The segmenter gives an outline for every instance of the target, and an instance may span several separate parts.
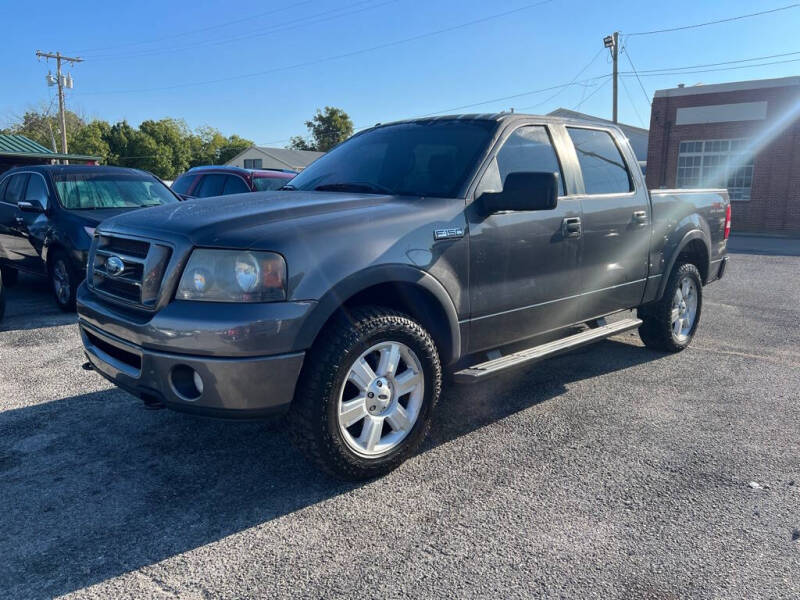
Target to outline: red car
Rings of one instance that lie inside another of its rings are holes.
[[[201,198],[259,191],[277,190],[294,178],[297,173],[293,171],[275,170],[255,170],[229,166],[205,166],[192,168],[177,178],[171,186],[173,191],[184,198]]]

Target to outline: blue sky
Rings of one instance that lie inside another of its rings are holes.
[[[642,76],[643,91],[637,79],[624,77],[620,92],[620,121],[641,126],[649,122],[649,105],[645,93],[679,84],[711,83],[788,76],[800,74],[800,41],[795,41],[800,24],[800,7],[728,23],[669,33],[623,37],[627,34],[711,21],[789,5],[787,0],[755,3],[751,0],[647,2],[570,0],[489,2],[474,0],[284,0],[251,4],[247,10],[219,1],[58,2],[43,0],[34,4],[7,0],[3,13],[1,127],[30,108],[52,105],[56,93],[44,83],[48,65],[35,59],[34,50],[59,51],[84,57],[87,61],[71,69],[76,87],[68,92],[68,107],[89,118],[131,122],[168,117],[183,118],[191,128],[207,124],[266,145],[284,146],[291,135],[305,134],[304,122],[319,106],[332,105],[346,109],[357,126],[433,113],[497,98],[525,94],[454,111],[483,112],[512,108],[541,114],[561,106],[611,118],[611,86],[608,78],[585,81],[611,73],[608,51],[601,51],[603,36],[619,29],[634,67],[641,71],[740,60],[796,52],[788,56],[707,68],[714,72]],[[580,84],[536,94],[525,93],[574,81]],[[780,60],[793,62],[727,70],[720,69]],[[626,55],[620,55],[620,70],[631,71]]]

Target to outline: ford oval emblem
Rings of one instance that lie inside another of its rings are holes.
[[[110,256],[106,261],[105,265],[105,269],[108,274],[112,276],[118,276],[122,274],[125,269],[125,265],[122,259],[116,256]]]

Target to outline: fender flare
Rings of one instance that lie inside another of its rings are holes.
[[[658,290],[657,298],[662,298],[670,275],[678,257],[689,243],[695,240],[700,240],[704,245],[706,252],[706,272],[708,267],[708,263],[710,259],[710,245],[706,234],[700,229],[693,229],[685,234],[674,250],[666,263]]]
[[[371,287],[383,284],[400,283],[411,284],[430,294],[436,301],[446,316],[449,333],[449,356],[442,357],[444,363],[448,364],[459,358],[461,351],[461,336],[458,315],[452,299],[442,284],[429,273],[409,265],[393,264],[370,267],[349,276],[332,287],[319,300],[316,307],[306,320],[299,333],[298,340],[304,347],[309,348],[331,316],[355,295]]]

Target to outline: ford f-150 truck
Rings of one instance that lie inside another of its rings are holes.
[[[725,189],[648,191],[629,142],[617,127],[518,114],[427,118],[379,125],[355,135],[315,162],[279,191],[223,196],[213,202],[191,201],[116,217],[97,227],[89,257],[88,278],[78,291],[79,326],[90,367],[151,405],[229,418],[285,415],[289,434],[310,459],[335,476],[359,480],[385,473],[414,453],[427,433],[446,370],[456,382],[474,382],[636,327],[646,346],[674,353],[689,345],[701,317],[703,287],[724,275],[731,210]]]

